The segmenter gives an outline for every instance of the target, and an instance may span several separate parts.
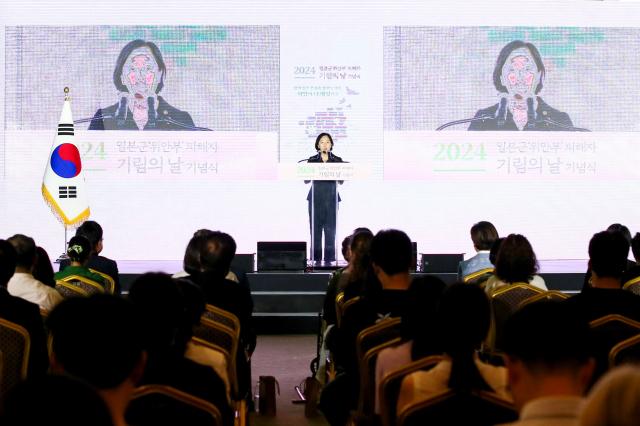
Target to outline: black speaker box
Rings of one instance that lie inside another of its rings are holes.
[[[303,271],[306,267],[306,255],[307,251],[306,242],[272,242],[262,241],[257,243],[257,271]]]

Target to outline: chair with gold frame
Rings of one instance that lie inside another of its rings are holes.
[[[223,420],[219,409],[212,403],[177,389],[164,385],[147,385],[137,388],[134,392],[133,397],[126,411],[126,417],[127,423],[139,426],[174,425],[181,424],[193,426],[223,426]]]
[[[429,399],[418,401],[407,406],[398,415],[397,426],[405,426],[424,425],[429,424],[440,425],[444,424],[459,425],[467,424],[480,426],[507,423],[517,420],[518,414],[513,404],[498,397],[494,393],[483,391],[473,391],[469,393],[459,393],[449,390]]]
[[[15,323],[0,318],[0,351],[2,354],[2,374],[0,377],[0,392],[4,392],[25,379],[27,376],[30,348],[30,336],[27,330],[23,327]],[[0,401],[3,395],[0,393]]]
[[[640,323],[624,316],[616,314],[610,314],[594,320],[589,323],[592,333],[593,340],[595,343],[595,349],[596,367],[592,380],[593,383],[606,372],[609,366],[609,355],[611,351],[617,344],[640,334]]]
[[[632,279],[624,283],[623,288],[625,290],[632,292],[633,294],[640,295],[640,276]]]
[[[82,296],[86,297],[90,295],[83,289],[73,284],[62,281],[57,281],[55,288],[64,298]]]
[[[640,333],[630,338],[623,340],[614,346],[609,353],[609,367],[612,368],[627,363],[640,364]]]
[[[239,341],[239,330],[234,330],[222,324],[204,317],[202,317],[199,324],[194,327],[192,340],[197,344],[206,343],[206,346],[220,350],[224,353],[229,354],[227,365],[229,373],[229,377],[233,398],[238,397],[238,385],[236,363],[236,359]]]
[[[108,294],[114,294],[115,292],[115,282],[114,278],[107,274],[94,269],[89,268],[90,271],[101,276],[103,279],[105,284],[104,289],[104,291]]]
[[[513,283],[496,289],[490,295],[491,308],[492,312],[490,329],[488,335],[486,348],[491,352],[499,350],[502,345],[502,331],[509,316],[518,309],[523,302],[531,297],[544,293],[541,289],[527,283]]]
[[[205,318],[215,322],[217,322],[233,330],[237,331],[238,337],[240,334],[240,322],[236,315],[232,313],[217,307],[213,305],[207,304],[205,307],[205,311],[202,316]]]
[[[493,267],[489,268],[485,268],[475,272],[468,274],[463,277],[462,281],[469,284],[479,284],[485,281],[489,278],[494,275],[494,268]]]
[[[84,291],[87,295],[100,294],[105,293],[105,287],[99,283],[85,277],[78,275],[71,275],[56,281],[56,286],[58,282],[64,282],[75,286],[79,288]]]
[[[363,419],[367,419],[373,417],[375,402],[374,400],[375,396],[374,388],[375,378],[375,362],[380,351],[385,348],[396,345],[402,342],[401,333],[401,318],[387,318],[370,327],[366,328],[359,333],[356,340],[356,352],[358,361],[360,384],[360,388],[356,418]]]
[[[357,304],[360,300],[360,296],[356,296],[345,300],[344,292],[340,292],[336,297],[336,326],[340,328],[342,319],[347,311],[352,307]]]
[[[385,375],[379,385],[380,407],[380,415],[383,426],[395,426],[396,416],[396,408],[402,381],[405,377],[414,372],[432,369],[438,363],[445,358],[440,355],[433,355],[418,360],[392,371]]]
[[[544,291],[544,292],[526,299],[520,303],[520,308],[529,304],[538,302],[543,301],[562,301],[568,299],[570,296],[565,293],[559,292],[561,291],[552,290],[550,291]]]

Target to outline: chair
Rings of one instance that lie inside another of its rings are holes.
[[[625,290],[627,290],[633,293],[633,294],[640,295],[640,276],[632,279],[624,283],[623,288]]]
[[[104,289],[106,293],[110,294],[114,294],[115,292],[115,281],[111,276],[107,274],[94,269],[89,268],[90,271],[101,276],[103,279],[105,283]]]
[[[357,418],[366,419],[374,415],[375,397],[374,387],[375,379],[375,365],[379,352],[383,349],[401,343],[401,318],[389,318],[382,321],[361,331],[358,335],[356,341],[356,351],[358,359],[360,385],[357,414]]]
[[[341,321],[345,314],[349,309],[360,301],[360,296],[356,296],[352,298],[345,300],[344,297],[344,293],[340,292],[336,297],[336,326],[339,328],[341,325]]]
[[[609,355],[612,350],[617,344],[640,334],[640,323],[618,314],[610,314],[592,321],[589,323],[595,344],[596,369],[593,375],[592,384],[602,375],[605,373],[609,366]]]
[[[408,375],[416,371],[427,370],[433,367],[445,357],[438,355],[434,355],[423,358],[390,372],[384,377],[379,385],[380,392],[379,393],[381,402],[380,405],[380,415],[383,426],[395,426],[396,414],[396,407],[401,386],[402,380]]]
[[[227,311],[217,307],[213,305],[207,304],[205,307],[205,312],[203,313],[203,317],[212,321],[217,322],[233,330],[236,330],[239,337],[240,331],[240,322],[238,318],[233,314]]]
[[[182,424],[193,426],[222,426],[222,417],[218,408],[209,402],[174,388],[163,385],[146,385],[136,389],[126,412],[126,419],[128,424],[139,426],[165,426]]]
[[[2,374],[0,377],[0,392],[5,392],[21,381],[26,379],[27,375],[30,347],[30,336],[28,332],[24,327],[4,319],[0,318],[0,351],[2,354]],[[4,395],[0,393],[0,401]]]
[[[228,327],[203,316],[199,324],[194,327],[192,340],[196,343],[205,345],[229,355],[227,362],[230,383],[232,391],[232,396],[238,396],[238,385],[236,361],[239,339],[239,329],[235,331]]]
[[[70,275],[56,282],[56,287],[58,286],[58,282],[63,282],[77,287],[84,291],[88,295],[97,294],[101,294],[105,293],[105,287],[98,283],[92,280],[82,276],[78,275]]]
[[[551,290],[553,291],[545,291],[539,294],[528,298],[521,302],[519,307],[521,308],[531,303],[534,303],[542,301],[562,301],[568,299],[569,295],[566,294],[559,291]]]
[[[64,298],[82,296],[86,297],[90,295],[86,291],[79,287],[73,284],[61,281],[57,281],[55,288]]]
[[[469,425],[480,426],[511,422],[517,420],[518,415],[513,405],[489,392],[483,391],[473,391],[467,394],[456,393],[450,390],[432,398],[414,403],[403,409],[399,414],[397,424],[399,426],[430,425]]]
[[[627,363],[640,364],[640,334],[624,340],[614,346],[609,353],[609,367],[612,368]]]
[[[523,302],[529,298],[543,293],[544,291],[527,283],[515,283],[498,288],[490,294],[491,307],[492,311],[491,324],[487,340],[487,346],[492,351],[499,350],[502,345],[502,331],[506,322],[510,315],[518,309]]]
[[[494,268],[485,268],[478,271],[468,274],[463,277],[463,282],[471,284],[479,284],[485,281],[494,274]]]

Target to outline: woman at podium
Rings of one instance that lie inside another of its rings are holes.
[[[335,246],[336,221],[338,204],[340,197],[337,191],[336,181],[332,180],[312,181],[312,185],[307,197],[308,204],[312,245],[311,252],[312,259],[317,265],[323,258],[326,265],[336,261]],[[321,163],[344,162],[341,158],[332,153],[334,143],[330,134],[322,133],[317,136],[315,143],[316,155],[310,157],[306,162],[311,163]],[[322,238],[324,232],[324,258],[322,254],[323,248]]]

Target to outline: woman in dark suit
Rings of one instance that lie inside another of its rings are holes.
[[[309,213],[312,242],[312,261],[317,262],[322,261],[322,235],[324,231],[324,263],[336,262],[335,249],[335,240],[337,209],[340,198],[337,190],[336,181],[328,180],[326,181],[313,181],[307,197],[309,209]],[[317,136],[315,143],[316,155],[310,157],[306,162],[311,163],[344,162],[341,158],[331,153],[334,143],[330,134],[322,133]]]

